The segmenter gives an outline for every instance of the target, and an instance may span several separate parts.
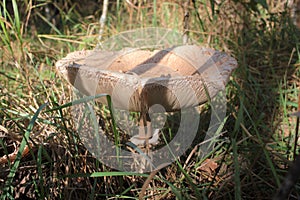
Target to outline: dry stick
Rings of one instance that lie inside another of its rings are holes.
[[[103,0],[103,5],[102,14],[99,21],[100,25],[99,35],[98,40],[98,47],[100,44],[101,39],[102,41],[103,31],[104,33],[104,28],[106,20],[107,13],[108,7],[108,0]]]
[[[166,167],[166,163],[163,163],[159,165],[156,168],[156,170],[152,171],[148,177],[147,178],[142,187],[141,191],[139,195],[139,200],[143,200],[143,199],[145,195],[146,190],[149,185],[151,181],[157,173],[158,171],[159,173],[160,169],[164,167],[165,165]]]
[[[146,190],[150,183],[153,178],[159,170],[159,168],[156,170],[152,171],[144,183],[142,187],[141,191],[139,195],[139,200],[143,200],[145,195]]]
[[[297,145],[298,138],[299,128],[299,123],[300,119],[299,121],[300,117],[298,116],[297,115],[296,127],[295,134],[294,149],[293,156],[295,160],[296,156],[297,152],[296,153]],[[298,105],[297,112],[300,113],[300,88],[299,90],[298,101]]]
[[[292,188],[296,183],[298,179],[300,176],[300,156],[298,155],[295,160],[293,165],[291,166],[287,175],[279,189],[276,195],[273,199],[274,200],[279,200],[288,199],[288,195],[289,195]]]
[[[189,38],[189,8],[190,0],[187,0],[184,4],[184,18],[183,23],[184,27],[182,28],[184,28],[183,39],[183,44],[186,45],[188,44]]]

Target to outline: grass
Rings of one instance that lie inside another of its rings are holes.
[[[300,75],[299,30],[293,24],[285,2],[261,1],[214,1],[190,1],[190,36],[202,45],[225,51],[237,59],[239,67],[233,74],[226,88],[227,100],[226,121],[222,130],[222,134],[213,151],[201,159],[197,140],[186,153],[169,166],[165,167],[155,174],[116,171],[102,164],[89,153],[81,141],[70,113],[72,105],[72,87],[55,72],[55,62],[70,52],[83,49],[91,49],[96,48],[99,28],[98,20],[101,14],[101,4],[91,0],[86,0],[83,4],[76,0],[36,1],[4,1],[0,2],[1,15],[0,20],[0,64],[0,154],[2,158],[15,151],[15,162],[0,163],[0,191],[1,199],[22,199],[26,197],[34,199],[116,199],[120,198],[137,199],[147,178],[152,176],[143,198],[156,199],[270,199],[276,192],[295,156],[293,152],[299,152],[299,148],[295,141],[296,118],[287,115],[299,109],[297,104],[300,84]],[[103,37],[105,38],[124,30],[158,25],[163,27],[181,31],[184,11],[181,3],[175,0],[157,1],[129,1],[110,1],[110,5]],[[118,130],[108,108],[100,108],[99,113],[103,114],[103,125],[107,134],[114,138]],[[178,127],[177,116],[170,114],[165,131],[171,135]],[[298,199],[300,194],[299,184],[296,184],[290,195],[290,199]],[[201,119],[209,119],[210,111],[208,103],[201,112]],[[206,130],[206,123],[201,123],[198,132],[200,138]],[[22,148],[29,148],[29,154],[22,156]]]

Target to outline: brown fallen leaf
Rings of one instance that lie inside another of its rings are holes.
[[[198,169],[200,171],[206,172],[210,174],[210,175],[217,169],[218,165],[215,161],[214,159],[206,159],[201,165]]]

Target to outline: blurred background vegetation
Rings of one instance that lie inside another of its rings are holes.
[[[189,3],[190,17],[189,26],[190,36],[201,45],[224,51],[237,59],[239,66],[232,76],[226,90],[228,102],[227,120],[223,130],[223,134],[214,151],[205,159],[200,159],[197,145],[192,146],[177,162],[163,169],[151,180],[144,197],[148,199],[270,199],[276,192],[298,152],[296,118],[288,115],[298,109],[298,98],[300,83],[299,23],[298,14],[300,9],[298,2],[274,0],[193,0]],[[55,62],[70,52],[85,49],[93,49],[97,46],[100,26],[99,21],[102,12],[103,2],[99,0],[10,0],[2,0],[0,4],[0,128],[0,193],[2,199],[112,199],[122,198],[138,199],[142,186],[149,174],[132,174],[124,172],[117,172],[101,164],[84,148],[74,127],[68,109],[58,109],[58,111],[45,112],[46,109],[56,108],[71,101],[72,87],[56,73]],[[119,32],[138,28],[158,26],[183,31],[184,2],[177,0],[124,0],[109,1],[107,19],[103,35],[103,40]],[[299,199],[300,185],[296,184],[290,194],[290,199]],[[111,131],[110,113],[106,113],[107,132]],[[206,132],[199,127],[199,133]]]

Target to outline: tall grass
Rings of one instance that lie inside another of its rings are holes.
[[[296,119],[288,115],[296,110],[300,84],[299,77],[300,73],[299,30],[292,24],[286,3],[274,4],[270,1],[220,1],[190,1],[190,36],[202,45],[211,47],[228,52],[238,60],[239,67],[232,76],[226,89],[228,102],[227,118],[221,137],[214,150],[203,159],[199,159],[200,151],[198,141],[181,157],[171,165],[162,169],[152,176],[143,198],[154,199],[252,199],[270,199],[275,192],[294,158],[294,150],[299,148],[295,145]],[[15,150],[14,162],[0,162],[0,193],[2,199],[26,198],[57,199],[75,198],[80,199],[97,199],[120,198],[138,199],[144,182],[151,175],[142,173],[117,172],[100,163],[88,152],[82,143],[73,123],[70,108],[74,103],[72,96],[72,88],[55,72],[54,63],[71,51],[86,49],[93,49],[97,43],[99,26],[97,22],[101,14],[101,4],[91,0],[83,3],[79,1],[27,1],[0,1],[0,22],[0,64],[0,158],[10,157]],[[178,1],[142,1],[110,1],[104,38],[125,30],[156,25],[183,31],[183,5]],[[109,135],[118,135],[119,130],[106,107],[100,113],[105,131]],[[171,133],[179,127],[174,114],[167,123],[165,129]],[[201,119],[209,119],[210,110],[208,104],[202,108]],[[299,195],[299,183],[290,194],[291,200]],[[206,131],[204,122],[198,130],[199,139]],[[22,155],[24,147],[29,147],[29,153]],[[50,18],[46,9],[50,9]]]

